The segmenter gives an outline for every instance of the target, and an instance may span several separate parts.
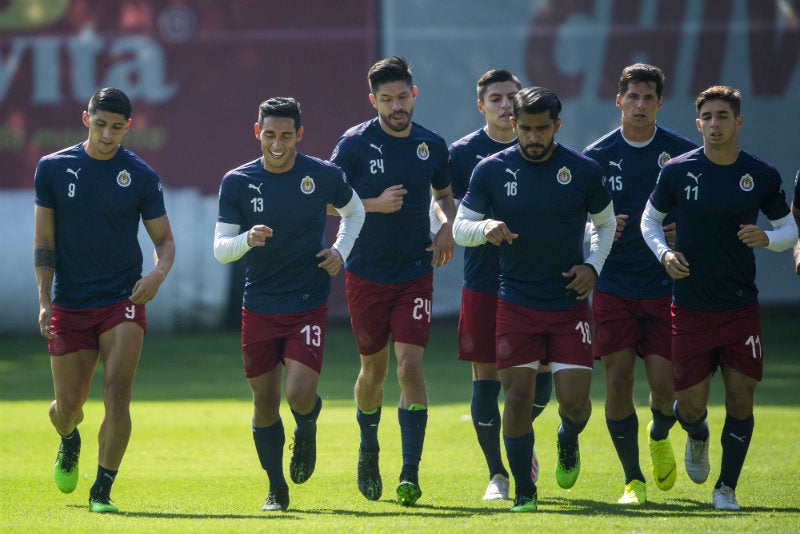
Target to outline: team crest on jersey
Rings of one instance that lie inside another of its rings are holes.
[[[118,174],[116,178],[117,184],[122,187],[128,187],[131,183],[131,177],[130,173],[126,170],[121,170]]]
[[[671,155],[664,151],[659,155],[658,160],[658,164],[660,168],[663,168],[664,164],[671,159]]]
[[[571,170],[565,166],[558,170],[557,178],[558,182],[563,185],[566,185],[570,183],[572,179]]]
[[[300,187],[301,191],[305,194],[310,194],[314,192],[316,186],[314,180],[310,176],[306,176],[301,180]]]
[[[423,142],[418,145],[417,150],[417,155],[419,159],[424,161],[428,159],[430,154],[429,151],[427,144]]]
[[[743,191],[751,191],[754,187],[754,180],[749,174],[745,174],[745,175],[741,177],[739,185]]]

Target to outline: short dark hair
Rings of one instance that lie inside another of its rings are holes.
[[[695,103],[696,110],[699,115],[702,105],[711,100],[721,100],[730,104],[734,117],[739,117],[741,110],[741,94],[739,90],[729,86],[717,85],[709,88],[701,92],[698,96]]]
[[[413,78],[410,65],[405,58],[397,56],[383,59],[375,63],[368,71],[368,81],[371,93],[375,95],[379,88],[382,84],[399,81],[405,82],[409,87],[413,87]]]
[[[622,70],[618,86],[618,94],[621,96],[627,92],[629,84],[635,82],[654,82],[656,86],[655,90],[659,100],[662,96],[662,92],[664,83],[666,77],[662,70],[658,67],[653,65],[640,63],[627,66]]]
[[[288,97],[273,97],[264,101],[259,105],[258,124],[262,125],[265,118],[270,116],[290,118],[294,120],[295,130],[299,130],[301,123],[301,111],[300,104],[294,98]]]
[[[128,97],[122,90],[112,87],[105,87],[94,93],[90,99],[87,110],[90,115],[94,115],[99,110],[122,115],[126,120],[130,119],[132,108],[131,103]]]
[[[507,70],[503,69],[492,69],[480,76],[477,82],[477,94],[478,100],[483,101],[484,98],[489,85],[496,83],[501,83],[511,81],[517,86],[517,90],[521,89],[522,85],[519,79],[514,74]]]
[[[525,88],[515,94],[513,102],[513,116],[516,120],[521,113],[534,114],[549,111],[551,119],[555,121],[559,116],[562,106],[561,102],[557,95],[551,90],[541,87],[534,86]]]

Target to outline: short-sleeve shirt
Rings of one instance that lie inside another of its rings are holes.
[[[648,299],[669,296],[672,291],[672,281],[646,244],[640,230],[641,215],[663,165],[670,159],[698,147],[695,143],[666,128],[656,127],[654,137],[646,146],[634,147],[626,141],[619,128],[605,135],[584,150],[584,154],[598,162],[603,169],[606,185],[613,197],[615,213],[628,215],[625,227],[618,240],[614,243],[595,287],[599,290],[634,299]],[[665,223],[672,222],[669,215]]]
[[[583,263],[583,238],[587,215],[602,212],[612,200],[603,183],[603,171],[596,162],[559,143],[549,159],[543,162],[532,162],[522,158],[518,147],[511,147],[483,160],[474,170],[469,189],[462,202],[464,207],[481,214],[493,213],[495,219],[505,222],[511,231],[520,235],[511,244],[505,243],[500,244],[500,279],[498,297],[511,303],[537,309],[552,310],[568,309],[581,304],[575,291],[565,289],[569,282],[561,275],[575,265]]]
[[[689,263],[690,276],[673,281],[673,302],[684,308],[705,311],[722,311],[742,307],[757,302],[756,265],[753,249],[742,243],[737,236],[741,224],[756,224],[759,210],[770,220],[778,220],[790,213],[780,175],[775,168],[744,150],[740,150],[737,160],[729,165],[717,165],[706,157],[702,147],[674,159],[664,166],[649,200],[655,209],[664,213],[674,210],[677,227],[675,249],[683,254]]]
[[[273,235],[266,240],[265,246],[252,248],[243,256],[246,263],[243,306],[248,310],[260,313],[294,313],[310,310],[326,302],[330,291],[330,275],[317,265],[323,260],[315,256],[326,247],[326,208],[328,203],[340,209],[351,200],[353,193],[340,168],[328,162],[298,153],[293,168],[285,173],[272,173],[263,168],[261,157],[228,172],[222,179],[219,194],[219,207],[218,222],[238,225],[242,231],[247,231],[255,225],[265,225],[273,230]]]
[[[149,220],[158,218],[166,213],[161,183],[155,171],[137,155],[121,146],[110,160],[97,160],[88,155],[81,143],[43,157],[38,163],[35,174],[35,204],[54,210],[57,263],[55,271],[53,302],[65,308],[90,308],[107,306],[129,297],[136,282],[141,278],[143,257],[138,238],[140,219]]]
[[[377,198],[388,186],[401,185],[409,192],[404,196],[402,208],[394,213],[367,213],[364,224],[345,265],[346,269],[357,276],[377,283],[400,283],[418,278],[431,272],[432,252],[425,250],[431,245],[429,212],[431,188],[444,189],[450,185],[447,145],[441,136],[413,122],[408,137],[394,137],[384,132],[376,118],[350,128],[339,140],[330,159],[344,170],[348,181],[362,199]]]
[[[486,157],[517,144],[516,139],[506,143],[500,142],[493,139],[481,128],[452,143],[449,148],[451,177],[453,194],[456,199],[462,199],[467,191],[470,179],[475,166]],[[499,248],[491,244],[486,244],[473,247],[464,247],[464,286],[476,292],[496,294],[498,289],[499,259]],[[491,218],[491,214],[486,215]]]

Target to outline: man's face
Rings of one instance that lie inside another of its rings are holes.
[[[628,84],[625,94],[616,96],[616,104],[622,113],[622,122],[624,126],[635,128],[640,128],[651,127],[655,125],[657,112],[662,108],[662,99],[657,96],[656,89],[656,83],[651,81],[634,81]]]
[[[514,95],[518,92],[517,84],[512,81],[499,82],[488,85],[482,101],[478,100],[477,105],[481,113],[485,116],[487,125],[498,130],[509,130],[512,128],[511,123],[513,100]]]
[[[737,144],[737,133],[742,123],[742,116],[735,116],[729,102],[717,99],[709,100],[702,104],[696,120],[696,125],[703,137],[704,146],[723,149],[732,144]]]
[[[549,158],[554,147],[554,137],[561,125],[561,119],[552,120],[549,110],[538,113],[520,113],[516,119],[512,119],[512,124],[517,134],[520,150],[524,158],[533,161],[542,161]]]
[[[120,114],[98,110],[91,114],[84,110],[82,117],[83,123],[88,129],[88,138],[84,145],[87,154],[96,159],[104,160],[111,159],[115,154],[124,136],[130,128],[131,121]]]
[[[411,124],[415,100],[418,91],[416,86],[411,86],[401,80],[382,84],[376,88],[375,94],[369,94],[370,102],[377,111],[383,129],[391,135],[402,136],[407,134]]]
[[[263,120],[261,125],[254,124],[255,135],[260,141],[263,155],[262,162],[265,169],[270,172],[277,173],[282,173],[292,169],[296,158],[296,145],[302,139],[303,128],[295,129],[294,119],[287,117],[266,116]]]

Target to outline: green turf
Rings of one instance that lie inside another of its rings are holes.
[[[357,491],[355,479],[358,434],[351,395],[358,361],[348,328],[336,324],[329,332],[320,392],[325,402],[320,420],[317,470],[309,482],[299,486],[290,483],[291,507],[286,513],[260,513],[267,489],[266,478],[257,461],[249,426],[251,407],[235,333],[148,337],[134,392],[132,440],[111,495],[123,512],[116,516],[98,516],[87,512],[88,490],[95,476],[96,434],[102,415],[98,376],[85,409],[81,479],[75,493],[63,496],[55,487],[51,475],[58,442],[46,414],[53,393],[44,339],[0,337],[0,529],[4,532],[432,532],[752,532],[795,532],[800,530],[800,485],[798,478],[800,420],[797,416],[800,369],[795,340],[796,319],[765,313],[763,342],[767,361],[765,380],[757,391],[756,429],[737,493],[742,513],[720,513],[710,507],[710,495],[719,467],[719,432],[724,416],[718,376],[712,394],[709,419],[712,431],[711,474],[705,485],[693,485],[682,468],[684,433],[678,427],[671,432],[680,473],[675,487],[666,493],[649,484],[649,505],[640,509],[626,509],[615,504],[623,485],[622,474],[602,417],[603,370],[596,368],[592,393],[595,412],[581,437],[582,475],[570,491],[559,489],[554,478],[557,410],[553,402],[536,423],[537,451],[541,465],[539,510],[533,514],[510,514],[511,502],[481,502],[488,478],[469,418],[469,365],[454,360],[455,324],[436,322],[425,365],[431,408],[420,479],[423,495],[416,507],[404,509],[391,502],[400,466],[399,434],[396,416],[397,386],[391,369],[380,433],[384,496],[379,502],[368,502]],[[637,400],[642,468],[647,476],[650,468],[644,429],[648,418],[645,381],[637,376]],[[285,404],[282,409],[288,437],[294,424]],[[288,443],[284,464],[288,474]]]

